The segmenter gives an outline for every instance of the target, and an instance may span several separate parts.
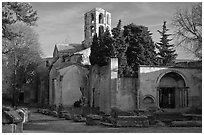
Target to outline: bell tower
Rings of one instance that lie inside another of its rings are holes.
[[[103,9],[101,8],[95,8],[90,11],[84,14],[84,39],[83,43],[86,48],[90,47],[92,43],[93,37],[95,34],[96,32],[97,36],[99,36],[108,28],[110,31],[111,29],[111,14]]]

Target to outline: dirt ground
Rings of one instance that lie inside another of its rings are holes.
[[[36,113],[32,113],[31,116],[31,121],[28,123],[24,124],[24,133],[202,133],[202,127],[158,127],[138,128],[134,127],[124,128],[120,128],[108,127],[100,125],[96,126],[89,126],[84,123],[85,122],[80,123],[74,122],[71,120],[67,120],[56,118],[57,117],[47,116],[42,114]]]

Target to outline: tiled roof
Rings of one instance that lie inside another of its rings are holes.
[[[75,44],[71,43],[73,44],[56,44],[57,50],[62,53],[71,53],[69,52],[74,53],[83,49],[83,46],[80,44]]]
[[[59,52],[60,50],[60,52],[63,51],[73,49],[75,49],[75,47],[71,46],[68,45],[70,44],[56,44],[56,46]]]

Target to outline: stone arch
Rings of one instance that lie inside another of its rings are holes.
[[[170,70],[160,74],[160,75],[157,80],[158,100],[158,106],[162,108],[170,108],[187,107],[188,105],[188,89],[186,79],[184,75],[178,71],[174,70]]]
[[[180,75],[184,80],[185,82],[185,86],[188,87],[188,81],[185,75],[182,73],[176,70],[169,70],[167,71],[166,71],[160,74],[156,80],[156,84],[158,88],[159,86],[160,80],[161,80],[163,76],[167,74],[173,72],[171,73],[176,73]]]
[[[145,95],[143,98],[143,103],[152,103],[150,104],[155,103],[155,98],[151,95]]]
[[[102,24],[103,22],[103,14],[101,12],[99,15],[99,24]]]
[[[147,108],[155,107],[156,106],[156,102],[155,97],[149,94],[147,96],[146,94],[143,98],[142,103],[145,107],[145,108],[149,109]]]
[[[95,29],[94,26],[90,26],[91,36],[93,37],[95,33],[94,34]]]

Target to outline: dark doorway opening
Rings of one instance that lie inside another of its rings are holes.
[[[160,100],[159,105],[161,108],[175,108],[175,87],[163,87],[165,88],[160,88],[159,93],[159,102]]]
[[[19,95],[19,101],[20,103],[24,103],[24,91],[21,91]]]

